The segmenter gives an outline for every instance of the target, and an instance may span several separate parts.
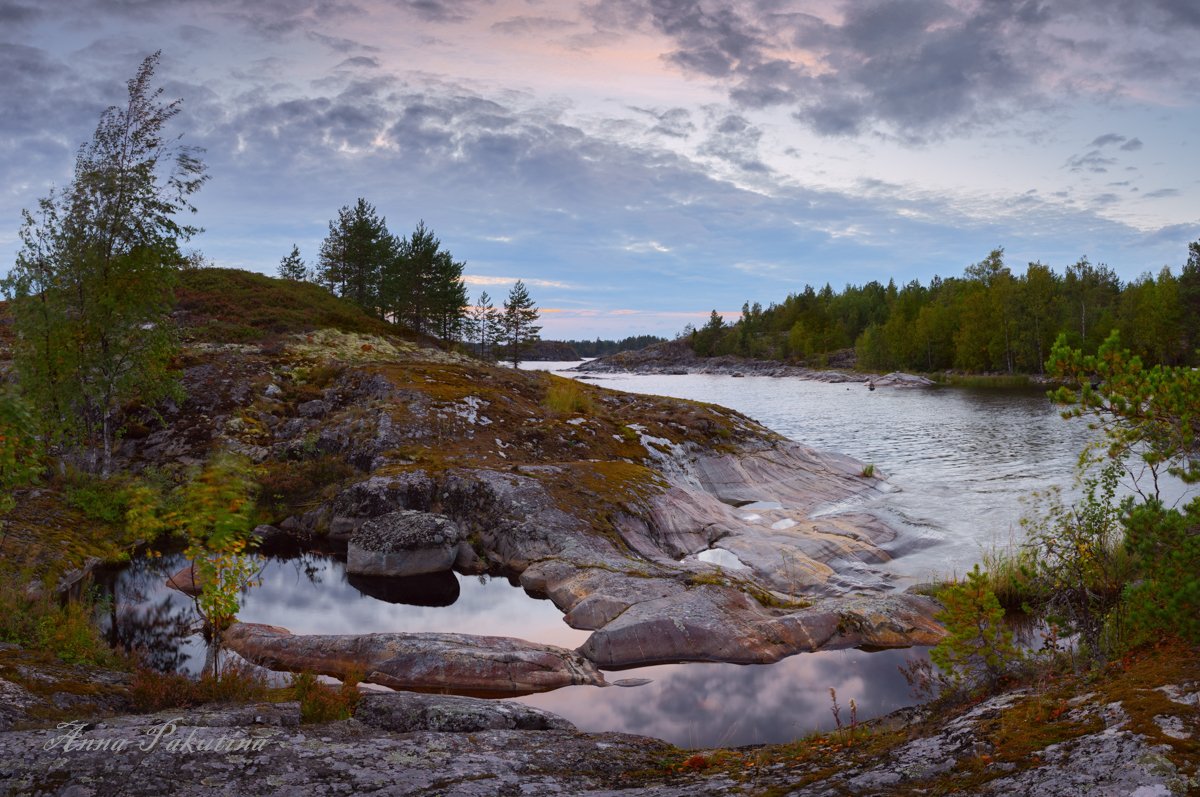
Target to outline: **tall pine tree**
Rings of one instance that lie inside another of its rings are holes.
[[[506,357],[516,368],[531,345],[540,339],[540,326],[535,323],[539,317],[538,309],[529,295],[523,281],[517,280],[504,303],[504,310],[501,320],[504,341],[506,348]]]
[[[344,206],[339,210],[337,219],[330,222],[328,234],[321,246],[319,257],[319,281],[339,295],[352,301],[369,312],[384,315],[380,294],[381,275],[385,267],[395,256],[395,243],[386,226],[386,220],[378,215],[375,208],[363,198],[359,198],[354,206]]]

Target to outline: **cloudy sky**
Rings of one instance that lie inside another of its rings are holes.
[[[205,232],[192,243],[215,263],[271,273],[294,241],[311,262],[337,208],[365,196],[401,235],[423,219],[466,266],[471,290],[502,296],[516,277],[528,282],[551,336],[672,334],[714,309],[734,314],[745,300],[771,303],[804,286],[955,275],[999,245],[1016,271],[1035,258],[1061,270],[1085,255],[1129,278],[1186,260],[1187,243],[1200,234],[1200,5],[1193,0],[853,0],[165,0],[0,0],[0,273],[14,260],[21,210],[70,178],[74,149],[89,138],[100,110],[124,97],[124,83],[147,53],[162,48],[161,83],[185,104],[175,130],[205,149],[212,179],[196,198]]]

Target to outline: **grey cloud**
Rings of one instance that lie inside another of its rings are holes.
[[[1097,148],[1086,153],[1070,157],[1065,165],[1069,171],[1076,172],[1085,171],[1095,173],[1104,173],[1108,171],[1108,167],[1115,165],[1118,161],[1114,158],[1106,157]]]
[[[517,16],[492,24],[491,29],[496,32],[513,35],[527,35],[536,33],[553,32],[567,30],[578,27],[578,23],[567,19],[539,16]]]
[[[1143,194],[1144,197],[1153,199],[1164,198],[1170,198],[1180,196],[1181,193],[1178,189],[1170,188],[1156,190]]]
[[[323,45],[335,53],[370,52],[379,52],[379,47],[370,46],[347,38],[331,36],[314,31],[309,31],[306,35],[309,39]]]
[[[1103,147],[1109,145],[1120,144],[1127,141],[1127,137],[1113,133],[1108,133],[1095,138],[1088,146],[1096,148]]]
[[[38,8],[13,2],[0,2],[0,26],[10,31],[22,26],[33,23],[43,16],[43,12]]]
[[[334,69],[355,68],[365,68],[372,69],[380,67],[380,62],[376,57],[362,56],[355,56],[344,60],[337,65]]]
[[[484,2],[490,4],[491,0],[392,0],[393,5],[411,12],[423,20],[442,23],[465,21],[473,16],[475,8]]]
[[[1140,139],[1135,137],[1127,141],[1119,148],[1124,151],[1136,151],[1143,148],[1143,143]]]
[[[650,132],[676,138],[685,138],[696,130],[696,126],[691,119],[691,114],[687,109],[680,107],[661,111],[635,107],[631,109],[655,120],[655,124],[650,128]]]
[[[700,154],[719,158],[747,172],[766,173],[771,170],[759,159],[758,149],[762,136],[762,132],[739,115],[727,115],[719,120],[706,140],[699,150]]]
[[[1086,74],[1081,56],[1105,52],[1109,74],[1131,76],[1142,68],[1144,80],[1186,82],[1195,71],[1183,62],[1146,69],[1145,58],[1161,49],[1160,40],[1141,36],[1154,28],[1149,20],[1125,16],[1116,0],[1098,0],[1103,12],[1098,14],[1083,2],[1048,3],[1024,0],[844,0],[836,12],[798,13],[777,0],[747,0],[734,4],[705,4],[692,0],[611,0],[585,7],[597,31],[654,30],[671,40],[661,57],[685,71],[721,82],[733,103],[744,108],[792,107],[793,117],[825,135],[858,135],[872,131],[915,144],[979,126],[995,125],[1021,111],[1051,107],[1045,87],[1063,84],[1079,87],[1070,68]],[[1184,0],[1157,0],[1155,16],[1183,14]],[[1081,19],[1101,30],[1086,40],[1071,38]],[[805,60],[781,55],[797,48],[808,54]]]

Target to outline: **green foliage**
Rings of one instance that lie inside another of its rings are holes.
[[[1167,268],[1124,285],[1109,267],[1082,259],[1059,274],[1040,262],[1029,263],[1023,274],[1009,268],[1000,247],[956,277],[934,277],[926,286],[914,280],[901,287],[874,281],[835,292],[829,284],[816,291],[811,285],[766,308],[744,305],[740,320],[725,326],[715,312],[703,329],[686,331],[697,356],[732,354],[818,364],[853,346],[859,367],[884,371],[900,369],[934,372],[955,369],[973,372],[1041,374],[1052,342],[1062,332],[1071,346],[1093,354],[1114,328],[1134,330],[1129,339],[1134,352],[1148,361],[1167,365],[1200,364],[1200,287],[1200,242],[1195,242],[1179,277]]]
[[[1135,456],[1144,462],[1151,477],[1149,489],[1138,488],[1144,496],[1158,497],[1160,475],[1169,473],[1191,483],[1200,479],[1200,369],[1159,365],[1147,368],[1140,359],[1122,347],[1119,333],[1113,331],[1094,355],[1086,355],[1069,345],[1066,336],[1060,336],[1051,352],[1048,364],[1051,375],[1066,383],[1051,398],[1066,406],[1064,417],[1089,417],[1095,427],[1104,430],[1102,449],[1110,460],[1123,461]]]
[[[116,665],[118,656],[103,639],[93,621],[94,614],[99,610],[95,594],[91,590],[64,602],[46,591],[39,595],[32,595],[26,590],[31,574],[17,571],[9,565],[0,569],[0,641],[16,644],[28,649],[49,652],[68,664]]]
[[[329,222],[329,233],[322,243],[319,256],[318,278],[319,282],[370,313],[381,315],[381,277],[384,268],[394,257],[394,242],[386,227],[386,220],[378,215],[375,208],[363,198],[359,198],[353,207],[345,206],[339,209],[337,219]]]
[[[82,454],[84,466],[107,475],[121,407],[135,397],[148,404],[179,391],[170,365],[174,349],[172,325],[167,322],[176,275],[184,259],[177,246],[199,230],[176,220],[180,214],[195,211],[188,198],[205,182],[205,168],[191,149],[175,146],[163,137],[164,126],[180,111],[179,101],[164,103],[151,83],[159,54],[146,58],[129,84],[127,105],[104,111],[91,141],[78,151],[73,180],[64,190],[40,201],[37,215],[25,211],[18,260],[3,285],[11,298],[15,332],[14,354],[23,393],[41,413],[40,427],[47,439],[60,441]]]
[[[1200,499],[1194,499],[1182,510],[1164,508],[1158,501],[1152,499],[1131,511],[1126,523],[1126,543],[1140,562],[1143,578],[1130,583],[1125,592],[1128,615],[1128,625],[1135,637],[1134,641],[1153,641],[1164,635],[1174,635],[1193,642],[1200,642]]]
[[[948,636],[930,651],[931,658],[954,689],[970,691],[979,688],[993,692],[1015,668],[1023,662],[1023,655],[1013,640],[1013,632],[1004,621],[1004,612],[989,586],[987,575],[976,565],[964,581],[945,587],[937,596],[945,608],[936,617],[947,628]]]
[[[14,490],[31,485],[37,480],[40,471],[41,447],[34,433],[35,425],[33,413],[21,398],[11,391],[3,389],[0,393],[0,529],[4,526],[2,519],[15,505]]]
[[[1086,479],[1083,498],[1069,506],[1063,505],[1056,492],[1047,495],[1047,505],[1037,519],[1023,518],[1028,537],[1025,548],[1031,564],[1022,572],[1033,583],[1025,588],[1037,595],[1036,611],[1067,634],[1078,634],[1077,652],[1083,657],[1101,660],[1118,648],[1121,641],[1113,638],[1112,612],[1118,607],[1122,587],[1134,576],[1133,565],[1124,548],[1122,520],[1123,507],[1116,497],[1120,469],[1116,463],[1111,463],[1097,475]]]
[[[395,318],[416,331],[436,335],[445,343],[458,338],[462,331],[467,302],[466,288],[462,280],[464,263],[453,259],[450,253],[442,248],[439,239],[421,221],[409,237],[395,241],[395,254],[383,272],[383,293],[386,298],[385,305]]]
[[[254,584],[260,568],[254,558],[246,554],[254,524],[257,471],[247,460],[233,454],[223,453],[213,458],[204,469],[183,487],[180,507],[172,519],[175,526],[185,534],[189,542],[185,555],[191,559],[197,570],[196,581],[203,587],[195,605],[212,637],[212,646],[219,654],[221,633],[236,619],[241,592]],[[215,668],[220,655],[213,655],[212,661]]]
[[[532,343],[539,340],[541,327],[535,323],[539,317],[539,313],[523,282],[519,279],[514,285],[504,303],[504,311],[500,321],[505,347],[506,358],[516,367],[523,357],[524,353]]]
[[[301,257],[298,247],[295,243],[290,253],[281,260],[278,269],[278,278],[296,281],[308,281],[311,275],[308,268]]]

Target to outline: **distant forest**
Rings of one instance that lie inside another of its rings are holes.
[[[915,280],[901,287],[874,281],[835,292],[828,284],[819,290],[810,287],[766,308],[747,303],[739,320],[729,325],[714,311],[704,328],[684,330],[698,356],[729,355],[824,364],[832,353],[854,347],[859,367],[884,370],[901,369],[930,371],[954,369],[975,372],[1041,373],[1050,348],[1061,331],[1072,346],[1093,354],[1114,328],[1120,330],[1123,344],[1148,362],[1170,365],[1200,365],[1200,240],[1190,244],[1187,261],[1177,277],[1168,266],[1124,284],[1109,267],[1082,259],[1061,275],[1039,262],[1030,263],[1019,276],[1005,264],[1003,248],[994,250],[982,261],[966,268],[963,277],[933,278],[927,286]]]
[[[651,335],[629,336],[620,340],[603,340],[598,337],[594,340],[566,340],[561,342],[572,348],[580,357],[589,358],[609,355],[624,351],[635,350],[657,343],[665,342],[667,338]]]

